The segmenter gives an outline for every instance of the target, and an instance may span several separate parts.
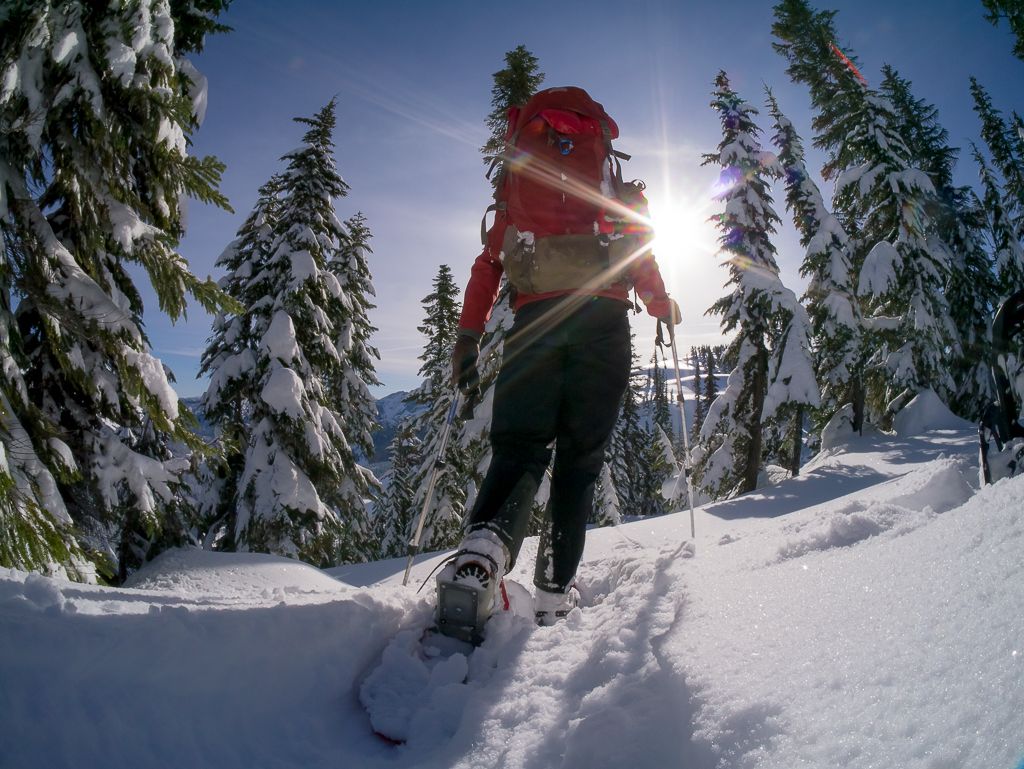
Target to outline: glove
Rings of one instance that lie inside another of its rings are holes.
[[[666,324],[671,326],[678,325],[681,321],[681,311],[677,302],[666,295],[664,297],[651,300],[647,305],[647,313]]]
[[[452,357],[452,382],[464,395],[469,395],[478,389],[479,377],[477,366],[477,361],[479,353],[479,343],[475,338],[461,333],[457,338],[453,348]]]

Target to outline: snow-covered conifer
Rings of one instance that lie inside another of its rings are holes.
[[[704,401],[702,414],[706,414],[711,404],[719,395],[717,376],[722,367],[722,358],[725,350],[705,345],[702,349],[702,355],[705,362],[705,376],[703,396]]]
[[[658,362],[657,353],[652,357],[651,378],[652,402],[653,402],[652,417],[654,424],[661,428],[667,436],[673,435],[671,406],[669,401],[667,377],[664,369]]]
[[[413,505],[417,513],[423,508],[429,477],[437,462],[441,439],[456,395],[451,382],[451,354],[458,329],[459,313],[458,301],[459,292],[449,265],[441,265],[432,283],[433,291],[423,299],[425,317],[418,329],[427,338],[424,350],[419,359],[423,362],[419,372],[424,379],[421,385],[408,396],[407,400],[425,406],[425,410],[415,421],[416,434],[423,440],[423,460],[414,477],[413,487],[417,490]],[[432,498],[427,510],[421,543],[422,549],[437,549],[457,544],[465,505],[468,476],[465,452],[459,441],[450,438],[438,470]],[[453,437],[458,435],[462,420],[461,415],[455,414],[451,429]]]
[[[342,290],[339,296],[334,298],[331,316],[336,326],[337,346],[343,358],[341,372],[327,385],[333,396],[335,409],[344,416],[346,436],[351,444],[361,450],[365,457],[373,454],[372,433],[378,428],[376,403],[368,387],[381,385],[376,373],[374,361],[380,359],[379,351],[368,341],[376,329],[369,321],[369,311],[375,307],[370,298],[376,295],[367,259],[371,234],[362,213],[358,213],[344,222],[348,237],[343,240],[340,248],[328,263],[328,267],[337,277]]]
[[[851,238],[854,268],[859,270],[857,288],[873,353],[867,373],[868,406],[876,420],[886,419],[905,405],[919,391],[930,388],[949,401],[956,388],[945,362],[950,352],[959,355],[959,342],[944,292],[950,269],[950,252],[931,213],[937,197],[928,174],[913,165],[910,149],[899,134],[899,121],[890,102],[865,84],[852,53],[839,50],[833,22],[834,12],[814,12],[805,0],[784,0],[775,7],[776,21],[772,29],[780,42],[774,45],[787,59],[789,76],[808,85],[816,114],[812,124],[817,132],[814,144],[829,154],[822,175],[837,182],[833,207]]]
[[[822,405],[816,411],[815,427],[820,430],[844,404],[852,404],[855,413],[853,429],[860,432],[863,419],[864,396],[860,370],[866,357],[859,303],[856,297],[849,239],[843,227],[827,207],[817,185],[807,169],[802,141],[793,125],[782,112],[773,94],[769,90],[768,101],[774,124],[773,142],[779,149],[778,157],[785,179],[787,207],[793,215],[802,246],[807,249],[799,271],[809,282],[803,298],[810,321],[815,375],[821,391]]]
[[[617,526],[622,522],[621,505],[615,486],[610,464],[606,461],[602,466],[600,474],[595,483],[593,511],[589,522],[600,527],[609,526]]]
[[[948,145],[948,132],[939,122],[937,108],[913,96],[910,82],[887,64],[883,69],[882,92],[892,105],[898,130],[910,153],[910,163],[928,173],[936,192],[928,210],[934,221],[935,233],[950,249],[949,270],[944,290],[952,319],[958,335],[959,354],[949,362],[955,388],[951,395],[950,406],[961,416],[975,422],[991,400],[988,325],[997,297],[991,259],[984,245],[985,221],[975,193],[968,187],[956,187],[953,178],[959,150]]]
[[[775,156],[762,149],[753,117],[758,112],[732,89],[725,72],[718,73],[712,106],[719,114],[724,135],[716,153],[705,155],[704,164],[716,163],[722,167],[718,197],[725,202],[725,212],[718,217],[722,249],[731,256],[729,265],[732,293],[716,302],[708,312],[720,315],[723,333],[735,335],[728,354],[738,360],[727,388],[709,408],[695,452],[696,482],[713,496],[722,497],[755,489],[762,459],[763,423],[770,419],[785,420],[788,410],[802,405],[817,405],[818,396],[808,349],[809,323],[794,294],[780,282],[771,236],[780,220],[774,210],[767,179],[781,177],[782,171]]]
[[[630,379],[622,400],[618,417],[610,439],[606,455],[606,462],[610,466],[613,482],[619,498],[621,511],[624,515],[635,516],[644,515],[646,490],[643,480],[645,473],[642,466],[645,459],[645,449],[648,435],[641,421],[639,387],[634,374]]]
[[[217,429],[220,452],[210,460],[211,466],[197,469],[197,482],[204,487],[197,500],[198,515],[210,543],[216,541],[218,548],[233,551],[237,545],[235,541],[237,517],[238,483],[245,466],[252,407],[259,397],[256,366],[258,342],[255,332],[260,325],[254,321],[254,312],[263,298],[258,292],[263,287],[253,279],[262,274],[273,250],[278,222],[282,181],[277,174],[259,189],[257,199],[252,211],[215,264],[226,272],[217,285],[238,304],[235,312],[219,312],[214,318],[212,333],[202,357],[199,374],[209,376],[209,383],[202,399],[202,406],[206,419]]]
[[[419,511],[413,508],[416,491],[413,478],[423,462],[421,442],[415,433],[415,426],[411,420],[405,420],[400,425],[390,445],[391,462],[388,472],[381,478],[383,490],[374,508],[373,517],[374,538],[381,558],[393,558],[405,555],[413,534],[414,520]]]
[[[295,118],[308,127],[301,146],[283,157],[288,166],[281,174],[273,241],[265,261],[254,265],[247,289],[256,300],[245,308],[253,346],[254,398],[251,403],[250,430],[244,469],[239,480],[238,510],[234,538],[239,549],[282,554],[324,566],[367,558],[369,533],[365,499],[377,482],[370,472],[357,464],[345,432],[344,416],[335,410],[330,388],[347,367],[344,351],[338,349],[339,331],[330,313],[346,296],[329,263],[348,242],[348,233],[335,214],[334,199],[347,194],[347,186],[337,172],[333,156],[334,100],[312,118]]]
[[[202,49],[205,33],[223,29],[215,19],[228,3],[217,0],[191,5],[152,0],[98,7],[46,0],[10,5],[0,21],[0,199],[7,289],[17,296],[16,328],[7,325],[8,346],[18,357],[29,398],[22,400],[8,379],[7,398],[37,457],[57,484],[46,507],[65,535],[64,514],[54,495],[60,496],[82,542],[107,578],[122,579],[166,540],[185,536],[174,498],[184,464],[170,459],[166,449],[169,439],[195,445],[188,416],[170,385],[170,375],[152,353],[142,326],[142,299],[135,282],[143,274],[150,281],[161,310],[173,318],[181,316],[190,295],[209,311],[217,311],[224,298],[213,283],[196,279],[175,249],[183,231],[182,207],[185,196],[227,206],[217,187],[222,166],[216,159],[189,156],[189,138],[202,120],[206,98],[205,79],[184,56]],[[79,548],[68,535],[53,556]],[[50,486],[31,459],[36,488]],[[42,492],[32,492],[31,506],[43,501]]]
[[[981,135],[990,153],[994,164],[1003,178],[1006,203],[1014,222],[1019,225],[1024,219],[1024,140],[1018,132],[1021,122],[1019,116],[1014,115],[1014,119],[1010,125],[998,109],[993,104],[990,95],[977,79],[972,77],[970,89],[974,105],[974,109],[981,122]]]
[[[1013,221],[1010,213],[1007,209],[1001,185],[979,149],[974,146],[973,156],[979,167],[983,196],[983,205],[993,249],[993,257],[996,274],[996,294],[1001,300],[1024,288],[1024,244],[1021,237],[1021,230]]]

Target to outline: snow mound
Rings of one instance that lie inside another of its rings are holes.
[[[972,424],[954,415],[933,390],[927,389],[917,394],[905,407],[896,414],[893,425],[895,433],[900,436],[919,436],[935,430],[962,430],[971,428]]]
[[[840,505],[832,504],[821,506],[816,517],[784,527],[799,534],[778,547],[777,560],[786,560],[799,557],[811,552],[851,546],[869,538],[889,532],[897,536],[916,529],[934,516],[962,505],[973,495],[974,489],[967,477],[973,472],[962,459],[941,459],[933,462],[900,478],[879,485],[867,493]]]
[[[735,769],[789,769],[793,767],[895,767],[915,769],[1014,767],[1020,765],[1024,732],[1024,687],[1020,686],[1024,606],[1022,550],[1024,546],[1024,477],[983,488],[963,505],[936,516],[902,536],[874,536],[851,548],[836,548],[817,557],[750,568],[732,562],[704,563],[690,574],[691,609],[663,650],[682,664],[697,703],[694,740],[708,744],[718,760],[705,765]]]
[[[293,559],[264,554],[214,552],[196,549],[178,549],[165,552],[130,577],[125,584],[126,589],[172,592],[178,595],[216,595],[222,597],[251,598],[280,598],[302,594],[352,593],[352,589],[312,566]]]

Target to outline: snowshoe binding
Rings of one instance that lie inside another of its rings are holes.
[[[507,561],[507,553],[503,544],[494,532],[483,530],[470,534],[464,539],[455,559],[441,570],[436,579],[437,592],[436,627],[441,634],[477,645],[482,641],[484,627],[504,593],[501,585]]]

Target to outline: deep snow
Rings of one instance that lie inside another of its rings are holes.
[[[323,571],[270,556],[176,551],[163,555],[121,589],[86,586],[0,569],[0,768],[297,767],[564,767],[658,769],[669,767],[876,767],[880,769],[1016,769],[1024,755],[1024,477],[977,490],[976,436],[969,427],[949,424],[922,437],[867,436],[812,460],[801,476],[749,496],[697,510],[697,540],[689,540],[689,515],[674,515],[591,532],[580,574],[586,606],[554,628],[537,628],[524,619],[504,618],[469,663],[477,667],[468,684],[438,682],[413,721],[407,746],[391,747],[372,735],[357,690],[395,634],[427,619],[429,590],[401,587],[402,560]],[[535,542],[529,539],[514,576],[527,583]],[[412,573],[417,587],[440,557],[423,557]]]

